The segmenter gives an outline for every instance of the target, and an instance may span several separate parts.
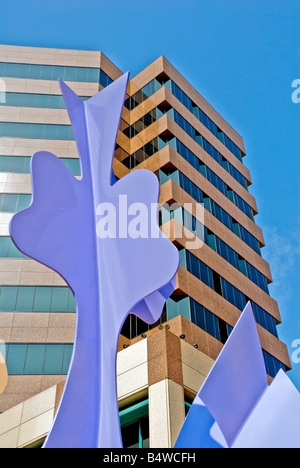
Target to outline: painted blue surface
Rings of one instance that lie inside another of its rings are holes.
[[[158,220],[154,228],[149,218],[147,237],[118,236],[110,235],[101,239],[97,234],[97,223],[99,216],[99,206],[113,206],[117,214],[117,233],[124,213],[119,200],[125,196],[129,207],[141,202],[147,209],[147,217],[151,215],[151,203],[158,207],[159,183],[154,174],[147,170],[136,171],[116,182],[113,174],[112,163],[128,80],[127,73],[88,101],[84,102],[61,81],[61,86],[76,140],[81,164],[81,180],[76,179],[60,159],[48,152],[35,153],[31,163],[33,198],[30,207],[16,214],[12,219],[10,226],[11,238],[23,253],[58,272],[74,292],[77,308],[76,334],[72,358],[63,396],[52,427],[44,444],[46,448],[73,447],[104,447],[115,448],[122,447],[116,387],[116,358],[118,338],[122,325],[130,311],[149,323],[155,323],[160,316],[165,302],[174,289],[179,260],[177,248],[159,231]]]

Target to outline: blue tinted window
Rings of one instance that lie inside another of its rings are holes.
[[[10,237],[0,237],[0,256],[1,258],[6,257],[8,257],[8,252],[11,240]]]
[[[7,345],[7,367],[9,375],[66,375],[69,367],[73,346],[72,344],[38,344],[36,343],[28,344],[11,343]]]
[[[266,311],[256,304],[256,303],[252,302],[253,311],[255,316],[256,322],[266,329],[275,336],[278,337],[278,333],[277,331],[275,318],[270,315]]]
[[[18,299],[17,297],[16,311],[25,312],[29,311],[27,312],[33,311],[34,298],[35,294],[35,287],[24,287],[20,286],[22,287],[19,287]]]
[[[106,87],[113,82],[113,81],[106,73],[101,70],[100,71],[100,84],[104,87]]]
[[[31,199],[31,195],[27,194],[0,194],[0,211],[13,213],[22,210],[30,205]]]
[[[4,122],[0,122],[0,137],[20,138],[35,139],[47,139],[70,140],[74,140],[74,137],[71,125],[38,124],[24,123]]]
[[[285,368],[284,364],[274,357],[264,350],[263,349],[263,353],[265,361],[267,373],[269,375],[273,378],[275,378],[280,369],[285,370]]]
[[[37,289],[36,290],[34,303],[33,310],[35,312],[46,312],[50,310],[51,299],[52,295],[52,288],[50,287],[42,287],[42,286]]]
[[[207,309],[197,302],[191,298],[191,312],[192,322],[208,333],[212,336],[219,340],[220,340],[220,336],[219,323],[218,317],[212,313]]]
[[[76,312],[76,305],[74,297],[70,289],[66,287],[22,286],[2,286],[0,290],[0,311],[5,312],[11,312],[15,311],[20,312]]]
[[[71,291],[69,289],[69,294],[68,311],[71,312],[76,312],[76,303],[75,298]]]
[[[16,305],[17,297],[19,289],[17,286],[2,286],[0,290],[0,310],[6,312],[12,312],[16,310]]]
[[[57,345],[53,346],[46,346],[45,353],[45,359],[43,373],[47,375],[59,375],[62,373],[63,361],[64,345]]]
[[[27,64],[5,63],[0,63],[0,76],[4,77],[21,78],[48,80],[53,80],[57,81],[59,78],[66,81],[72,81],[93,82],[98,83],[100,78],[100,70],[96,68],[80,67],[69,67],[45,65]]]
[[[8,251],[6,256],[9,258],[25,258],[23,259],[29,258],[25,255],[16,247],[11,238],[7,238],[9,239],[9,246]],[[2,238],[1,237],[0,240],[0,244],[2,240]]]
[[[27,350],[27,345],[25,344],[13,344],[15,345],[9,344],[11,345],[7,345],[8,350],[7,351],[6,362],[9,375],[19,374],[22,375],[24,371],[25,362]]]
[[[186,269],[212,289],[216,290],[220,294],[233,305],[242,311],[245,307],[248,300],[244,294],[223,278],[216,274],[220,279],[221,287],[221,291],[218,291],[215,287],[214,279],[212,270],[200,260],[188,251],[185,250],[186,265]],[[258,321],[261,325],[276,336],[276,330],[274,330],[275,323],[274,322],[265,311],[253,303],[254,311],[256,310],[256,314],[265,314],[268,315]],[[184,253],[180,250],[180,258],[184,258]],[[183,262],[181,266],[185,267]]]
[[[58,95],[37,94],[27,93],[13,93],[7,92],[5,95],[6,98],[4,102],[0,100],[0,105],[16,107],[42,108],[65,109],[65,103],[63,97]],[[89,99],[86,97],[82,97],[83,100]]]
[[[203,199],[203,193],[199,188],[192,184],[190,180],[180,173],[180,186],[196,200],[204,203],[205,208],[227,227],[239,237],[248,245],[260,255],[259,241],[244,228],[233,221],[232,217],[217,204],[212,200],[206,196]],[[217,188],[234,203],[237,203],[232,191],[227,191],[227,187],[221,179],[219,178],[210,170],[204,164],[200,165],[199,159],[181,143],[178,139],[174,139],[176,151],[196,169],[200,171],[204,177],[215,183]],[[160,139],[155,139],[136,152],[126,158],[122,161],[125,166],[132,169],[152,155],[158,150]],[[245,214],[248,214],[251,219],[253,219],[252,208],[246,204],[239,207],[243,210],[246,209]]]
[[[0,172],[19,173],[30,173],[30,165],[31,157],[11,156],[0,156]],[[68,168],[73,175],[79,176],[81,172],[80,167],[80,160],[76,158],[60,158]]]
[[[71,359],[73,350],[73,346],[71,345],[64,345],[64,350],[62,368],[62,373],[63,375],[67,375]]]
[[[28,344],[24,369],[24,374],[29,375],[38,375],[43,373],[43,369],[45,356],[46,344]]]
[[[60,288],[55,288],[53,289],[51,306],[51,311],[54,312],[64,312],[68,310],[69,292],[68,288],[62,287]]]
[[[18,194],[2,194],[2,196],[1,211],[6,212],[16,212],[18,200]]]

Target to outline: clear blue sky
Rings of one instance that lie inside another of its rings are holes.
[[[265,236],[266,246],[263,250],[263,256],[270,262],[274,283],[270,288],[271,293],[279,303],[283,324],[278,327],[280,338],[287,343],[291,357],[293,352],[292,343],[296,339],[300,340],[299,275],[300,242],[299,237],[299,211],[300,139],[299,134],[300,104],[294,104],[291,99],[293,81],[300,78],[300,0],[126,0],[50,0],[46,2],[39,0],[0,0],[1,16],[0,43],[31,46],[95,50],[101,50],[124,72],[129,70],[133,76],[159,56],[163,54],[244,138],[247,152],[245,163],[250,169],[253,181],[250,192],[256,197],[259,211],[256,221],[262,228]],[[300,390],[300,362],[289,375]]]

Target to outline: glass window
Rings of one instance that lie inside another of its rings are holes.
[[[10,258],[27,258],[15,245],[11,239],[9,237],[9,248],[7,253],[7,257]]]
[[[17,157],[12,157],[11,160],[10,168],[10,172],[21,173],[25,172],[24,171],[25,161],[27,158],[19,156]]]
[[[192,321],[203,330],[207,329],[206,328],[205,317],[204,312],[204,308],[197,302],[193,300],[192,315]]]
[[[49,125],[45,127],[44,137],[46,140],[53,139],[58,139],[57,134],[57,126],[55,125]],[[38,139],[38,135],[37,133],[37,137]]]
[[[0,172],[8,172],[11,160],[11,157],[9,156],[0,156]],[[1,103],[1,98],[0,101]]]
[[[285,372],[285,368],[284,364],[264,350],[263,349],[263,353],[265,361],[266,366],[267,374],[274,378],[275,378],[280,369],[284,370]]]
[[[81,172],[80,165],[80,159],[62,158],[62,160],[66,165],[72,174],[76,176],[79,176]]]
[[[18,194],[3,194],[2,200],[1,211],[5,212],[9,212],[11,213],[16,212],[18,199]]]
[[[43,287],[39,286],[36,290],[33,309],[34,312],[49,312],[50,310],[50,306],[52,294],[52,288],[50,287]]]
[[[67,375],[71,360],[73,349],[73,345],[71,344],[65,344],[64,347],[63,361],[62,370],[62,375]]]
[[[20,288],[13,286],[2,286],[0,290],[0,310],[6,312],[11,312],[15,311],[17,298],[18,290]]]
[[[69,296],[68,311],[71,312],[76,312],[76,301],[74,296],[71,290],[69,290]]]
[[[25,344],[9,344],[6,358],[8,374],[11,375],[22,375],[24,371],[25,362],[27,350],[27,345]]]
[[[197,258],[193,255],[189,254],[190,255],[187,255],[187,259],[189,259],[187,263],[188,264],[190,273],[191,273],[196,277],[202,280],[202,279],[199,268],[200,264]],[[188,254],[189,252],[186,253]]]
[[[170,297],[167,301],[167,319],[170,320],[175,317],[178,316],[178,306],[176,302],[172,299]]]
[[[30,206],[32,196],[28,194],[20,194],[19,197],[17,207],[17,211],[19,211],[23,210],[28,207]]]
[[[186,269],[187,268],[186,265],[186,251],[185,249],[181,249],[179,252],[180,262],[180,266],[181,266]]]
[[[189,297],[185,297],[178,302],[178,309],[179,315],[180,315],[188,319],[189,320],[191,320],[190,302],[190,298]]]
[[[206,330],[209,334],[220,340],[220,336],[218,332],[218,321],[216,316],[211,313],[207,310],[205,310]]]
[[[0,75],[4,77],[25,78],[47,80],[57,80],[60,78],[67,81],[99,82],[99,76],[100,70],[96,68],[80,67],[69,67],[45,65],[29,64],[1,63],[0,66]]]
[[[202,262],[200,262],[200,277],[201,281],[205,283],[208,286],[212,288],[213,288],[213,281],[212,270],[208,267]]]
[[[9,375],[67,375],[68,367],[70,362],[73,345],[71,344],[39,344],[35,343],[27,344],[17,344],[13,343],[8,345],[7,360],[7,366]]]
[[[45,356],[46,346],[45,344],[27,344],[27,350],[24,370],[24,374],[29,375],[36,375],[43,374],[43,369]]]
[[[3,258],[8,256],[8,251],[10,243],[10,237],[0,237],[0,257]]]
[[[64,349],[64,345],[50,345],[50,344],[46,346],[46,348],[45,359],[43,373],[47,375],[61,375],[62,371],[63,357]]]
[[[19,312],[30,312],[33,310],[33,306],[35,293],[35,287],[27,286],[20,286],[19,289],[17,300],[16,308],[15,310]]]
[[[52,300],[51,305],[51,311],[54,312],[66,312],[68,309],[68,304],[69,292],[68,288],[62,287],[55,287],[57,288],[53,288]]]
[[[123,409],[119,412],[120,417],[121,431],[122,429],[123,446],[126,448],[149,448],[149,404],[148,400],[143,400],[128,407]]]
[[[124,448],[139,448],[139,423],[138,421],[133,423],[122,428],[122,434],[123,444]]]

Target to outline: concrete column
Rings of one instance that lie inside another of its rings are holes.
[[[154,384],[149,387],[149,419],[150,441],[150,448],[172,448],[176,441],[181,428],[185,419],[184,395],[184,391],[182,386],[169,379],[165,379]]]

